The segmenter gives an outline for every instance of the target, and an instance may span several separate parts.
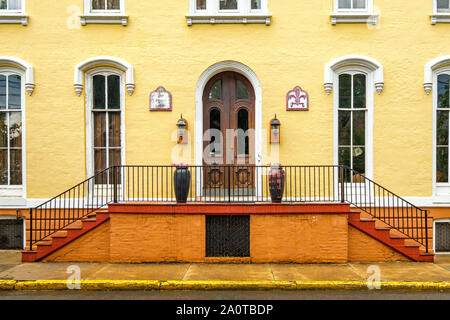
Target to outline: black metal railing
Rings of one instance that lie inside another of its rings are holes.
[[[30,247],[58,231],[111,203],[126,202],[175,202],[183,192],[185,202],[231,203],[248,202],[253,203],[276,202],[282,192],[282,202],[287,203],[307,202],[348,203],[378,219],[424,246],[428,253],[428,214],[426,210],[421,209],[359,173],[347,167],[334,165],[314,166],[283,166],[281,171],[278,167],[243,165],[223,165],[178,167],[170,166],[111,166],[35,208],[30,209],[29,241]],[[176,170],[184,172],[174,179]]]

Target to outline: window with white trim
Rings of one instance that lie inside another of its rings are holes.
[[[121,11],[120,0],[90,0],[91,9],[90,7],[91,14],[96,12],[99,13],[120,13]]]
[[[0,12],[22,12],[22,0],[0,0]]]
[[[23,75],[10,71],[0,71],[0,150],[0,186],[23,186],[23,133],[23,101],[24,97],[23,92]]]
[[[127,25],[128,18],[125,14],[125,0],[85,0],[85,15],[81,16],[81,22],[83,26],[89,23],[106,23],[110,24],[112,23],[121,24],[125,26]]]
[[[334,0],[334,11],[331,16],[332,24],[334,25],[338,23],[367,23],[376,24],[377,22],[378,15],[374,15],[373,8],[373,0]]]
[[[269,25],[271,16],[268,14],[267,5],[267,0],[190,0],[190,13],[187,15],[188,25],[191,25],[195,23],[209,23],[213,24],[218,23],[263,23]]]
[[[0,0],[0,23],[16,23],[21,24],[25,26],[28,24],[28,16],[25,15],[25,0]]]
[[[450,13],[450,0],[437,0],[436,7],[438,13]]]
[[[90,125],[88,135],[90,137],[88,155],[89,168],[93,171],[88,173],[89,175],[97,173],[107,168],[115,165],[119,166],[123,164],[124,151],[123,148],[123,116],[124,90],[123,75],[118,72],[100,69],[88,76],[88,95],[87,99],[90,116]],[[95,184],[102,184],[111,183],[111,176],[101,175],[96,178]]]
[[[438,75],[437,76],[437,86],[436,117],[436,167],[435,176],[437,184],[449,184],[449,116],[450,110],[449,99],[450,89],[449,91],[450,73],[443,73]]]
[[[450,0],[433,0],[433,13],[430,15],[431,19],[431,24],[442,23],[450,23]]]
[[[347,166],[364,175],[366,174],[366,144],[367,102],[366,94],[367,80],[366,75],[358,72],[346,72],[339,75],[338,88],[338,164]],[[351,177],[347,176],[345,182],[359,182],[357,181],[351,181]]]

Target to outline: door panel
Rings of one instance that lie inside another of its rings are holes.
[[[255,164],[254,143],[255,114],[254,110],[255,100],[254,90],[249,81],[242,75],[232,72],[223,72],[213,77],[206,85],[203,97],[203,125],[205,135],[203,161],[204,165],[216,167],[205,169],[205,188],[237,189],[254,187],[254,168],[247,167]]]

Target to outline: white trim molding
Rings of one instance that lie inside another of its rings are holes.
[[[121,59],[115,57],[107,56],[100,56],[85,60],[76,66],[74,72],[74,88],[77,95],[80,96],[82,92],[84,87],[83,82],[83,76],[84,72],[94,67],[103,66],[107,66],[114,67],[125,72],[126,74],[126,88],[130,96],[134,93],[135,86],[134,75],[134,69],[132,65],[125,61]]]
[[[436,25],[438,23],[450,23],[450,10],[447,11],[449,12],[444,12],[448,10],[446,10],[443,12],[439,12],[437,6],[437,0],[433,0],[433,12],[430,16],[431,23],[432,25]]]
[[[192,26],[194,24],[264,24],[268,26],[271,24],[271,16],[268,12],[267,5],[267,0],[261,0],[261,9],[251,9],[250,0],[238,0],[238,8],[235,10],[221,10],[219,6],[219,0],[206,0],[206,9],[197,9],[196,4],[196,0],[189,0],[189,13],[186,17],[188,26]]]
[[[335,25],[339,23],[368,23],[374,25],[378,24],[378,20],[379,14],[374,14],[373,9],[373,0],[366,0],[366,8],[358,9],[340,9],[338,5],[339,1],[338,0],[334,0],[334,12],[330,15],[331,19],[331,24]]]
[[[128,22],[128,17],[125,13],[125,0],[120,0],[120,10],[96,10],[92,9],[92,0],[84,0],[84,15],[80,16],[81,25],[85,26],[88,24],[120,24],[123,26],[127,26]]]
[[[19,69],[23,71],[25,75],[25,88],[28,94],[31,96],[33,92],[35,87],[34,78],[34,70],[32,66],[27,62],[21,59],[13,57],[7,56],[0,56],[0,66],[10,66]]]
[[[429,95],[433,87],[433,73],[437,70],[443,67],[449,66],[450,64],[450,55],[445,55],[447,56],[442,56],[434,59],[429,62],[425,65],[424,72],[424,88],[427,94]]]
[[[325,66],[324,77],[324,88],[327,95],[328,95],[332,92],[334,84],[334,77],[336,70],[349,66],[366,68],[374,74],[373,78],[374,90],[380,95],[384,87],[384,68],[379,62],[372,58],[364,56],[358,55],[348,55],[336,59],[330,62]]]
[[[21,0],[21,9],[14,10],[12,9],[6,9],[0,10],[0,24],[22,24],[23,26],[27,26],[28,24],[28,15],[25,14],[25,0]]]

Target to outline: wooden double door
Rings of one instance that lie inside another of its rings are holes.
[[[236,194],[247,194],[254,188],[255,172],[254,166],[255,162],[255,97],[254,90],[250,82],[243,76],[234,72],[223,72],[213,77],[206,85],[203,96],[203,124],[204,132],[203,163],[205,167],[204,172],[204,188],[210,190],[223,190],[225,194],[232,190]]]

